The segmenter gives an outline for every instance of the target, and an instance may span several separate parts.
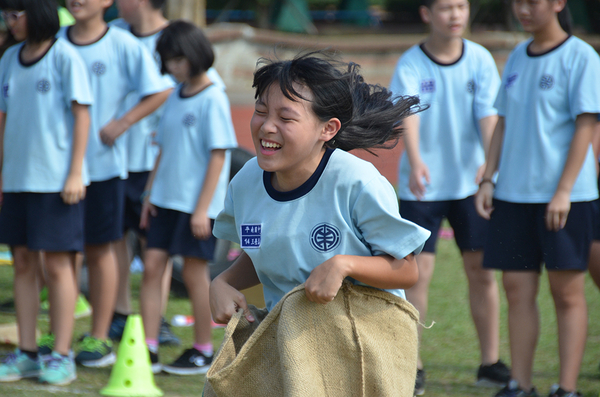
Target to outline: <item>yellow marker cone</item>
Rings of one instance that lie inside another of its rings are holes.
[[[140,315],[129,315],[125,327],[122,339],[119,346],[118,351],[117,360],[112,369],[108,385],[100,391],[100,394],[107,396],[146,396],[150,397],[159,396],[163,396],[163,392],[155,385],[153,374],[151,370],[151,366],[149,354],[145,341],[145,336],[143,328],[142,320]]]

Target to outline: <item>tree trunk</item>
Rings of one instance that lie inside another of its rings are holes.
[[[170,0],[166,2],[166,17],[171,20],[178,19],[183,19],[194,22],[197,26],[206,27],[206,20],[205,16],[206,12],[206,0]]]

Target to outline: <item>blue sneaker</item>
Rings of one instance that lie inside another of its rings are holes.
[[[90,336],[86,336],[81,343],[80,350],[75,359],[77,363],[87,367],[96,367],[94,368],[105,367],[114,364],[116,357],[112,350],[112,343],[110,339],[104,341]]]
[[[68,356],[65,357],[53,351],[48,359],[42,361],[42,368],[39,377],[39,382],[55,385],[67,385],[77,378],[75,364],[72,358]]]
[[[538,395],[535,388],[532,388],[529,392],[525,391],[519,387],[517,380],[510,380],[507,385],[496,394],[495,393],[495,397],[538,397]]]
[[[120,341],[123,335],[126,323],[127,317],[114,317],[114,315],[109,328],[108,336],[111,340],[116,341]]]
[[[181,343],[179,338],[171,331],[170,324],[166,321],[164,317],[161,317],[161,322],[160,326],[158,339],[159,345],[164,346],[179,346]]]
[[[36,377],[39,375],[41,367],[40,360],[36,358],[35,360],[31,359],[28,355],[22,352],[18,349],[17,349],[5,358],[0,365],[0,382],[7,382],[16,381],[28,377]]]

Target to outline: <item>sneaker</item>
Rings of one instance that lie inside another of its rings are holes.
[[[0,382],[5,382],[16,381],[28,377],[35,377],[39,375],[41,367],[40,360],[38,359],[32,359],[26,354],[17,349],[14,352],[9,354],[0,364]]]
[[[583,396],[580,393],[576,392],[568,392],[561,388],[558,384],[554,384],[551,388],[548,397],[579,397]]]
[[[74,314],[74,318],[77,319],[89,316],[91,315],[92,311],[90,304],[82,294],[79,294],[76,303],[76,305]]]
[[[415,382],[414,396],[420,396],[424,394],[425,392],[425,371],[422,369],[417,369],[416,381]]]
[[[109,330],[108,335],[110,339],[116,341],[120,341],[123,335],[125,326],[128,317],[118,316],[120,317],[113,316],[110,326]]]
[[[48,359],[42,361],[42,367],[39,378],[39,382],[55,385],[67,385],[77,378],[75,364],[72,358],[68,356],[65,357],[53,351]]]
[[[43,336],[37,341],[38,349],[38,354],[42,360],[50,356],[54,348],[55,340],[55,336],[49,333]]]
[[[528,392],[527,392],[522,389],[518,387],[518,383],[514,380],[510,380],[507,385],[496,394],[495,393],[495,397],[538,397],[538,395],[535,388],[531,387],[533,388]]]
[[[171,364],[162,366],[164,371],[171,374],[184,375],[205,374],[208,370],[213,359],[213,356],[206,356],[194,348],[190,348],[183,353],[178,359]]]
[[[477,374],[477,379],[476,386],[493,387],[501,387],[506,386],[510,379],[510,370],[500,359],[496,363],[489,365],[480,365]]]
[[[158,354],[153,352],[150,350],[148,350],[151,364],[151,369],[153,374],[157,374],[161,372],[162,370],[162,363],[161,365],[158,358]]]
[[[111,365],[116,361],[116,357],[112,350],[112,343],[109,339],[104,341],[90,336],[86,336],[81,343],[80,350],[75,359],[77,363],[87,367],[105,367]]]
[[[180,340],[177,336],[172,333],[170,324],[166,321],[164,317],[161,317],[161,322],[158,339],[159,345],[166,346],[178,346],[181,344]]]

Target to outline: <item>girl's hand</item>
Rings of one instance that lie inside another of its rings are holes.
[[[237,311],[239,308],[243,308],[245,318],[250,322],[256,321],[250,312],[244,295],[240,292],[224,281],[217,277],[211,283],[209,291],[209,299],[210,307],[213,319],[216,323],[227,324],[231,318]]]
[[[65,183],[63,190],[60,195],[64,203],[68,205],[72,205],[77,203],[85,197],[86,188],[82,181],[81,175],[69,175]]]
[[[339,290],[346,275],[344,271],[345,265],[344,256],[340,255],[336,255],[313,269],[305,284],[305,292],[309,301],[325,304],[333,300]]]
[[[548,205],[546,211],[546,226],[549,231],[559,231],[565,227],[571,205],[569,192],[557,191]]]
[[[476,172],[475,183],[478,184],[479,184],[483,178],[483,176],[485,172],[487,165],[485,161],[478,169],[477,174]]]
[[[489,220],[494,209],[492,198],[493,200],[494,185],[491,183],[484,183],[480,185],[480,186],[478,191],[475,196],[475,205],[477,213],[484,219]]]
[[[422,199],[426,191],[426,184],[430,184],[430,174],[427,166],[422,162],[418,162],[415,166],[411,168],[411,172],[409,178],[409,187],[411,192],[415,195],[418,200]],[[422,181],[425,180],[425,183]]]
[[[197,239],[205,240],[209,238],[212,232],[210,218],[203,212],[195,211],[192,216],[190,220],[190,226],[193,236]]]
[[[117,138],[125,132],[129,127],[128,123],[127,123],[121,119],[117,120],[113,119],[101,129],[99,133],[102,143],[108,146],[112,146]]]
[[[149,202],[149,197],[146,197],[143,202],[139,225],[141,230],[148,229],[150,222],[150,216],[155,217],[157,216],[157,210],[155,206]]]

